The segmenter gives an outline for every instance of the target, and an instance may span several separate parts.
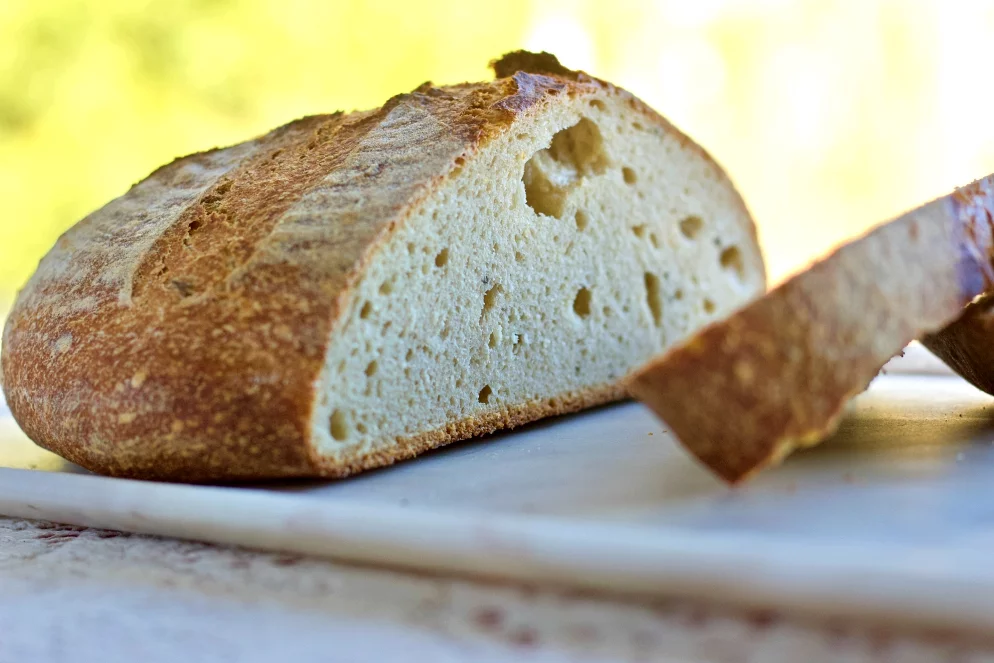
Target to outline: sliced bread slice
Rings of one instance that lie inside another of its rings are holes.
[[[736,482],[780,460],[796,448],[813,445],[833,431],[847,401],[866,387],[882,366],[912,340],[945,327],[963,313],[964,306],[994,284],[992,228],[993,175],[908,213],[839,249],[835,253],[720,322],[711,325],[631,375],[627,381],[630,391],[659,414],[687,449],[728,482]]]
[[[751,219],[728,178],[705,152],[635,97],[605,82],[565,69],[549,54],[514,53],[495,63],[497,81],[438,88],[428,83],[374,111],[305,118],[248,143],[178,159],[75,226],[54,247],[21,293],[5,328],[2,361],[9,407],[32,440],[87,468],[112,475],[187,481],[243,480],[295,476],[341,476],[394,462],[445,443],[622,398],[621,378],[639,364],[765,290],[765,275]]]

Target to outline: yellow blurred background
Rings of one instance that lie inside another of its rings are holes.
[[[226,0],[2,0],[0,8],[0,314],[60,232],[176,155],[239,141],[304,114],[374,106],[429,79],[439,84],[489,77],[488,60],[519,47],[555,52],[566,65],[606,78],[636,93],[710,150],[732,175],[755,215],[774,282],[803,265],[835,243],[924,200],[994,170],[994,123],[988,120],[993,94],[989,74],[994,55],[994,3],[947,0],[626,0],[475,3],[464,0],[381,1]]]

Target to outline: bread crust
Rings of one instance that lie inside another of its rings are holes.
[[[90,215],[62,236],[18,297],[5,326],[2,358],[3,386],[13,416],[33,441],[92,471],[118,476],[200,482],[304,476],[340,476],[392,462],[449,442],[621,397],[618,384],[541,403],[528,403],[453,424],[339,466],[318,456],[309,439],[316,384],[328,345],[351,292],[371,256],[422,201],[467,158],[525,114],[534,112],[557,95],[618,94],[635,110],[705,156],[722,179],[727,177],[706,153],[635,97],[585,74],[564,69],[549,54],[514,53],[493,64],[501,77],[492,82],[436,88],[429,83],[391,99],[378,110],[303,118],[252,141],[181,158],[155,171],[123,196]]]
[[[735,483],[780,460],[796,448],[815,444],[834,430],[848,400],[866,387],[882,366],[912,340],[943,328],[962,314],[965,305],[994,284],[992,226],[994,203],[994,176],[989,176],[882,226],[847,245],[724,320],[710,326],[627,378],[628,389],[655,411],[696,458],[727,481]],[[973,337],[960,345],[980,346]],[[945,332],[938,337],[948,339],[955,332]]]
[[[994,296],[988,294],[967,306],[962,316],[948,326],[937,332],[924,336],[921,340],[923,345],[976,387],[990,394],[994,394],[994,352],[991,347],[991,341],[994,337]]]

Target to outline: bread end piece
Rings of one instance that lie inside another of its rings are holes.
[[[864,390],[882,366],[912,340],[941,329],[961,315],[965,306],[994,283],[991,261],[992,178],[987,177],[894,220],[857,239],[724,320],[711,325],[631,375],[626,382],[632,394],[646,403],[663,419],[683,445],[705,465],[729,483],[741,482],[764,468],[778,463],[794,450],[816,444],[834,431],[849,399]],[[938,337],[948,339],[951,331]]]

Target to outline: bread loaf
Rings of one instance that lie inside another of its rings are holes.
[[[711,325],[631,375],[627,383],[632,393],[650,406],[694,455],[727,481],[736,482],[780,460],[795,449],[817,443],[833,431],[847,401],[865,388],[883,365],[912,340],[930,332],[961,349],[980,350],[983,340],[942,330],[964,312],[964,306],[994,285],[992,227],[994,204],[994,176],[989,176],[879,227],[721,321]],[[937,349],[934,336],[927,346]]]
[[[764,291],[764,271],[750,216],[727,177],[705,152],[631,94],[582,73],[566,70],[549,54],[515,53],[495,62],[495,82],[438,87],[426,84],[371,111],[304,118],[247,143],[177,159],[77,224],[58,241],[20,294],[5,327],[2,361],[6,397],[17,421],[34,441],[93,471],[119,476],[187,481],[223,481],[302,476],[338,477],[401,460],[443,444],[624,397],[621,378],[635,366]]]

